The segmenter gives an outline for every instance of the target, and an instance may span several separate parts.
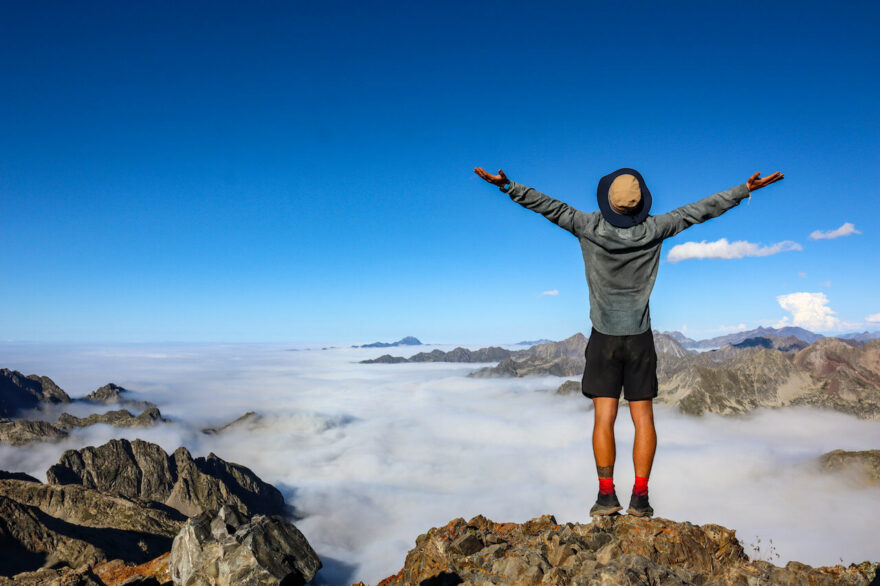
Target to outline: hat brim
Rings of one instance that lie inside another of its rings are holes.
[[[648,217],[652,203],[652,198],[643,178],[639,172],[630,168],[623,168],[601,178],[597,190],[597,199],[599,208],[606,221],[616,227],[625,228],[634,226],[642,222]],[[608,196],[611,184],[621,174],[630,174],[637,178],[642,196],[642,200],[635,214],[627,215],[615,212],[612,208]]]

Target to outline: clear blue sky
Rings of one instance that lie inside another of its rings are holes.
[[[743,182],[754,172],[784,171],[786,177],[719,219],[691,228],[667,243],[651,304],[654,327],[706,338],[730,328],[793,323],[827,331],[880,330],[880,297],[878,217],[880,210],[880,51],[876,40],[880,11],[878,3],[552,3],[329,3],[5,2],[0,6],[0,263],[0,339],[22,341],[369,341],[415,335],[428,342],[512,341],[589,331],[587,292],[577,239],[515,203],[472,173],[473,167],[504,168],[510,177],[587,211],[596,210],[596,182],[620,166],[638,168],[653,193],[655,215]],[[666,259],[674,245],[723,239],[767,246],[790,240],[802,249],[736,259]],[[811,240],[811,232],[836,230],[849,221],[859,234]]]

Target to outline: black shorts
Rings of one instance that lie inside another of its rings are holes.
[[[589,398],[598,397],[620,398],[621,387],[626,401],[633,401],[653,399],[658,393],[658,382],[656,373],[657,357],[652,332],[650,328],[641,334],[617,336],[604,334],[592,329],[585,352],[586,363],[582,383],[582,394]]]

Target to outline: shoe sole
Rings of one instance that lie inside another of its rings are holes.
[[[653,510],[647,511],[635,509],[631,507],[627,509],[627,514],[638,517],[653,517]]]
[[[622,506],[602,507],[590,511],[590,516],[604,516],[611,515],[617,512],[622,510]]]

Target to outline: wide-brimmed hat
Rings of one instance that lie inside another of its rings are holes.
[[[639,224],[647,218],[652,204],[652,197],[640,173],[632,168],[622,168],[601,178],[598,185],[597,194],[598,205],[603,216],[607,222],[617,227],[626,228]]]

